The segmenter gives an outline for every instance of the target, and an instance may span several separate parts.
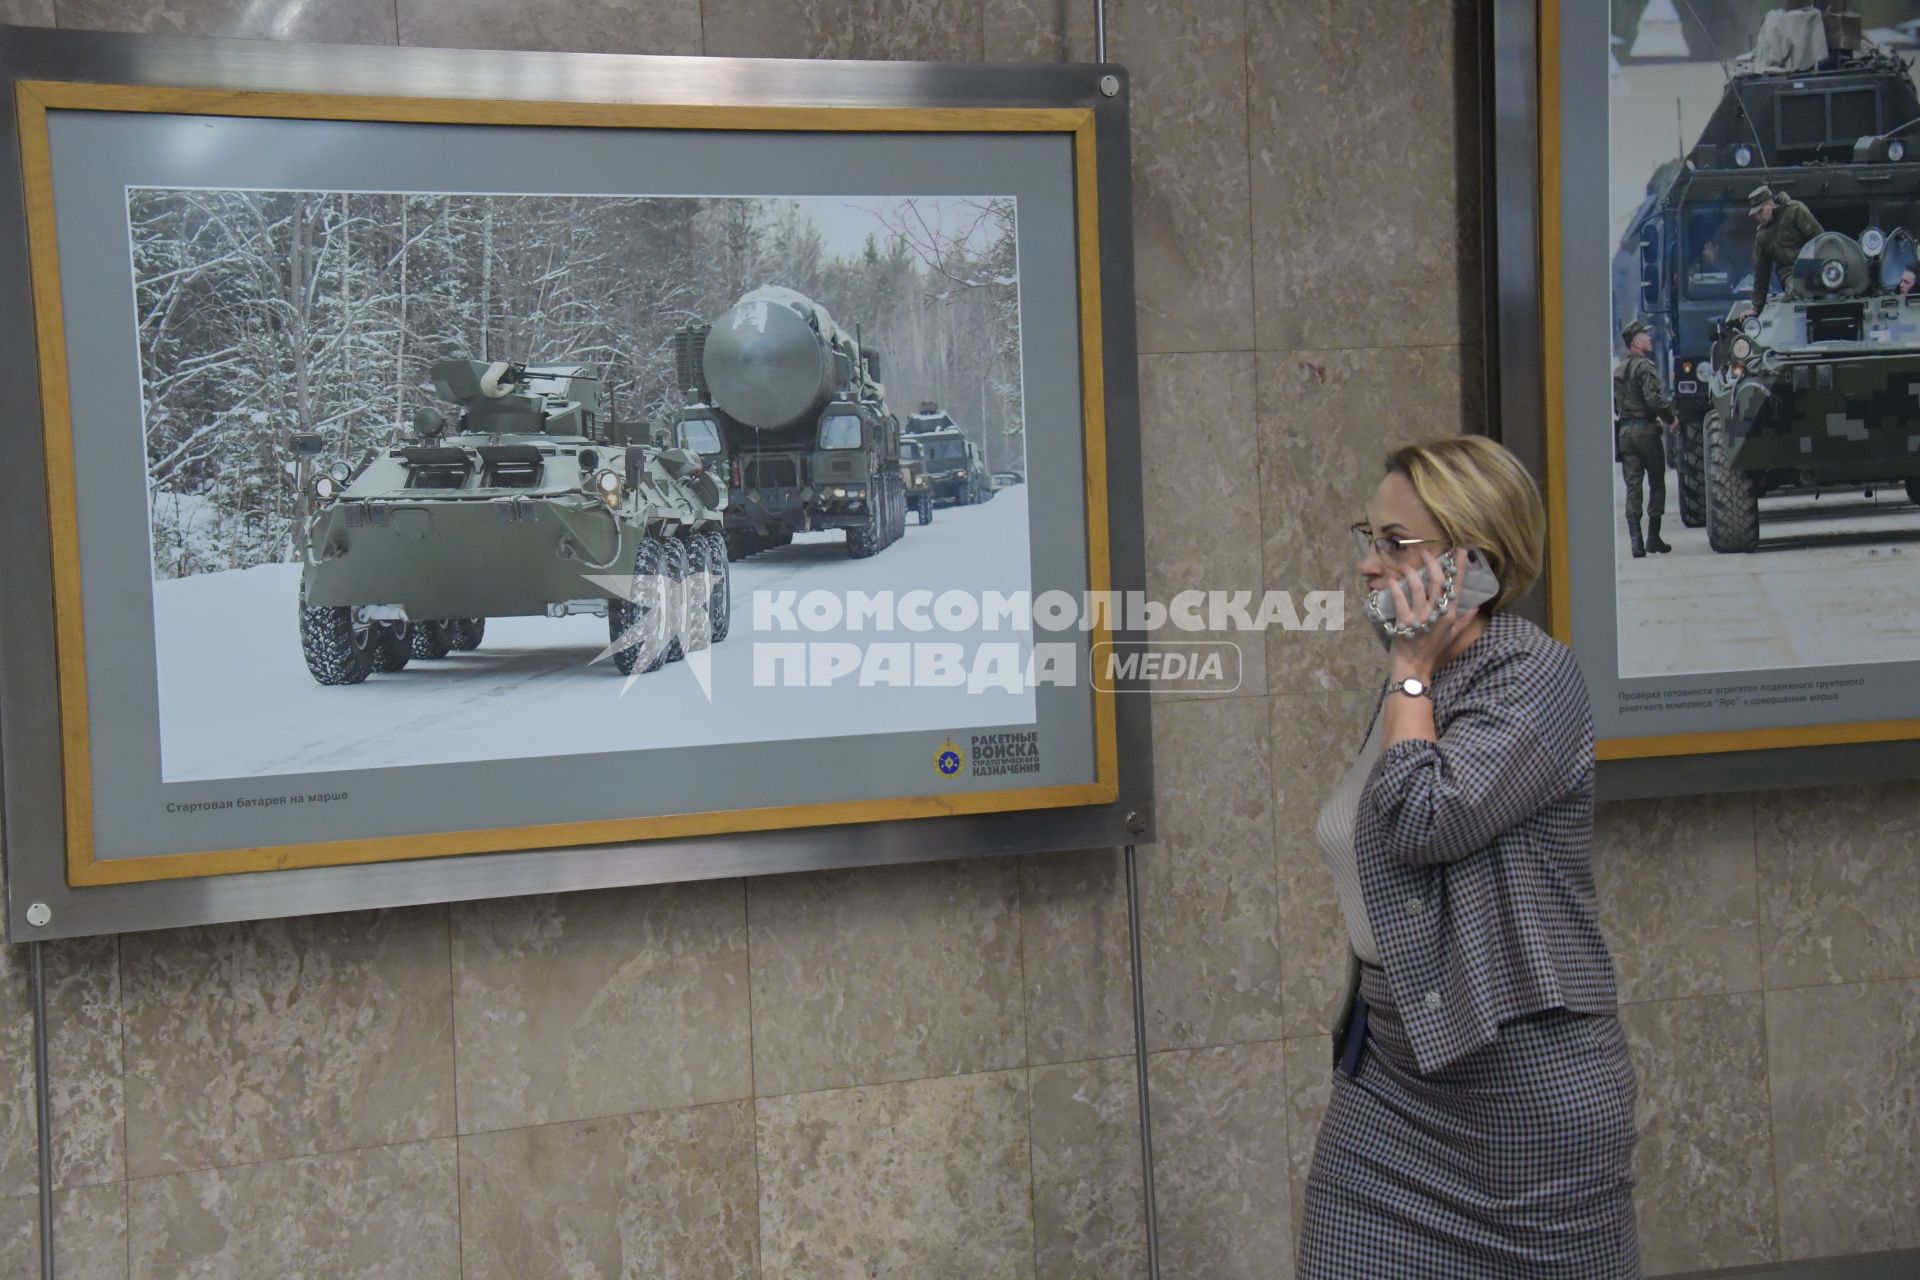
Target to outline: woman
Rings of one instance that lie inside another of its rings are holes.
[[[1319,822],[1357,962],[1356,986],[1336,1037],[1334,1087],[1307,1181],[1299,1274],[1305,1280],[1639,1277],[1640,1267],[1631,1192],[1636,1083],[1617,1016],[1614,972],[1598,922],[1590,863],[1595,751],[1587,692],[1570,651],[1507,609],[1539,576],[1546,526],[1535,484],[1511,454],[1485,438],[1461,436],[1394,451],[1357,532],[1365,551],[1358,567],[1369,590],[1389,590],[1398,620],[1435,619],[1422,633],[1391,639],[1384,687],[1366,745]],[[1480,608],[1440,604],[1443,554],[1468,585],[1466,548],[1478,548],[1499,581]]]

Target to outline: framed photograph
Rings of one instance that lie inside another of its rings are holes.
[[[1554,631],[1577,652],[1590,683],[1602,758],[1665,756],[1920,738],[1920,379],[1920,293],[1913,284],[1920,234],[1920,103],[1910,63],[1920,48],[1920,2],[1759,5],[1720,0],[1548,3],[1538,6],[1539,268]]]
[[[13,937],[124,927],[135,890],[196,887],[148,913],[155,925],[310,905],[323,872],[396,871],[340,906],[1119,841],[1146,833],[1145,699],[1091,678],[1090,653],[1114,639],[1111,594],[1140,584],[1123,80],[1105,67],[907,75],[904,68],[221,44],[8,31],[2,46],[19,150],[2,216],[17,219],[15,367],[38,412],[12,415],[4,688],[7,844]],[[206,907],[206,886],[233,879],[267,907]]]

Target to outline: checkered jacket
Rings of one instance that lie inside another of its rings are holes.
[[[1387,977],[1422,1073],[1432,1072],[1493,1041],[1503,1021],[1547,1008],[1610,1013],[1617,1003],[1614,969],[1600,928],[1590,862],[1595,782],[1594,736],[1587,688],[1570,650],[1525,620],[1502,612],[1490,616],[1485,634],[1435,674],[1431,693],[1439,741],[1403,741],[1384,750],[1369,775],[1356,815],[1354,839],[1363,897]]]

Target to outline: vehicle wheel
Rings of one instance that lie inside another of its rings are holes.
[[[875,554],[884,545],[882,541],[883,533],[880,503],[868,502],[861,525],[847,527],[846,545],[849,558],[866,558]]]
[[[1909,501],[1920,504],[1920,478],[1910,478],[1904,484]]]
[[[303,654],[312,677],[324,687],[362,683],[373,670],[374,627],[355,627],[349,606],[301,607],[300,626]]]
[[[478,648],[483,640],[486,623],[486,618],[455,619],[448,625],[454,651],[469,652]]]
[[[445,658],[454,647],[453,628],[459,624],[446,620],[432,620],[413,624],[408,628],[410,657],[418,659],[435,660]]]
[[[1702,462],[1703,438],[1702,423],[1696,419],[1683,417],[1678,434],[1678,447],[1673,460],[1678,476],[1678,504],[1681,521],[1685,528],[1700,528],[1706,523],[1706,501]]]
[[[916,504],[918,516],[918,525],[925,526],[933,522],[934,504],[931,493],[923,493],[917,500]]]
[[[401,623],[378,623],[371,628],[374,639],[373,650],[374,654],[373,671],[381,673],[397,673],[407,666],[411,658],[411,624]]]
[[[1732,446],[1718,413],[1708,414],[1703,429],[1705,438],[1707,497],[1706,523],[1709,545],[1716,552],[1751,552],[1757,547],[1759,526],[1758,497],[1752,478],[1733,466]]]
[[[678,536],[662,539],[666,555],[669,637],[665,657],[666,662],[680,662],[692,649],[703,646],[697,640],[692,596],[688,586],[693,564],[689,544]]]
[[[610,601],[608,612],[610,644],[616,647],[612,658],[621,675],[656,672],[664,665],[668,642],[669,602],[666,579],[666,549],[658,538],[643,538],[635,551],[632,592],[630,599]]]
[[[751,530],[730,530],[723,535],[728,558],[735,561],[745,559],[762,548],[757,536]]]
[[[715,644],[725,640],[730,629],[730,570],[723,537],[715,532],[702,535],[708,554],[707,564],[711,580],[708,613],[711,642]]]

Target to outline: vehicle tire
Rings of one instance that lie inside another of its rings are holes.
[[[1683,417],[1678,434],[1679,447],[1672,461],[1678,476],[1678,506],[1682,526],[1689,528],[1702,528],[1706,522],[1706,500],[1703,470],[1703,429],[1700,420]]]
[[[449,626],[453,650],[467,652],[475,650],[480,646],[484,637],[486,622],[485,617],[454,620]]]
[[[658,538],[643,538],[634,553],[632,594],[627,600],[610,600],[608,611],[610,645],[618,646],[613,653],[614,665],[621,675],[656,672],[664,665],[668,639],[668,593],[666,587],[666,549]]]
[[[687,544],[678,537],[660,538],[664,556],[667,608],[667,643],[663,661],[670,663],[681,661],[689,650],[691,638],[691,611],[687,586],[692,566]]]
[[[846,533],[846,544],[848,556],[855,559],[871,557],[883,547],[883,529],[879,503],[868,502],[862,523],[857,526],[848,526]]]
[[[454,647],[453,628],[458,624],[450,620],[432,620],[413,624],[408,628],[410,656],[415,659],[436,660],[445,658]]]
[[[1708,414],[1703,427],[1705,441],[1707,498],[1706,524],[1709,544],[1715,552],[1740,553],[1754,551],[1758,542],[1759,520],[1757,492],[1751,477],[1733,467],[1731,443],[1719,414]]]
[[[756,534],[750,530],[730,530],[725,533],[723,538],[729,560],[737,561],[747,558],[763,547]]]
[[[917,501],[918,524],[923,527],[933,522],[934,504],[931,492],[921,494]]]
[[[355,628],[349,606],[303,607],[300,611],[300,627],[303,655],[311,675],[322,686],[354,685],[363,682],[373,670],[375,627]]]
[[[1920,504],[1920,478],[1910,478],[1904,484],[1909,501]]]
[[[379,623],[372,626],[374,659],[373,670],[380,673],[397,673],[407,666],[411,658],[411,636],[412,624],[398,623]]]
[[[715,532],[702,535],[707,548],[709,572],[713,575],[713,584],[709,600],[709,628],[712,643],[717,644],[726,639],[730,629],[730,571],[724,538]]]

